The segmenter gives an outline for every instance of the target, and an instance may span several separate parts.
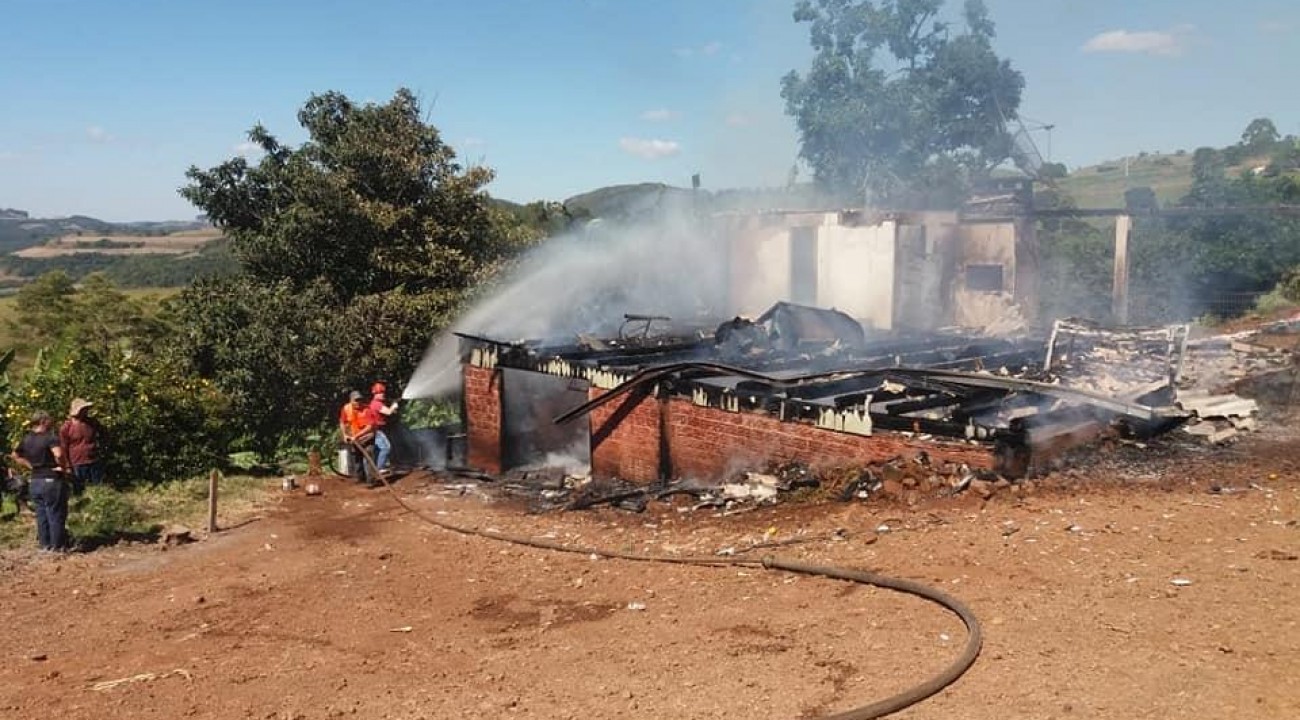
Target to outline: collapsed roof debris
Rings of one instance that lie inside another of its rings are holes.
[[[598,494],[588,488],[572,502],[637,505],[663,491],[670,495],[712,488],[730,501],[772,499],[785,488],[755,469],[793,461],[822,469],[839,465],[878,469],[924,456],[935,467],[917,481],[943,490],[1027,475],[1045,467],[1067,450],[1108,435],[1145,439],[1189,423],[1193,433],[1215,443],[1253,425],[1257,406],[1194,381],[1206,368],[1191,357],[1207,343],[1190,339],[1190,326],[1111,329],[1079,320],[1058,321],[1049,338],[993,338],[949,332],[866,331],[843,312],[782,302],[757,318],[684,326],[662,316],[629,315],[618,337],[505,342],[462,334],[471,457],[490,469],[505,470],[501,446],[511,443],[510,427],[533,427],[544,420],[589,431],[586,440]],[[568,404],[539,400],[526,406],[569,408],[543,419],[511,420],[500,398],[511,392],[510,371],[555,377]],[[876,476],[863,476],[854,492],[872,494],[888,483]],[[502,371],[506,382],[493,384]]]
[[[1149,402],[1159,397],[1167,403],[1181,376],[1190,328],[1185,324],[1156,327],[1131,327],[1112,329],[1082,319],[1056,320],[1048,340],[1044,370],[1059,377],[1064,384],[1109,396],[1136,401],[1145,398]]]

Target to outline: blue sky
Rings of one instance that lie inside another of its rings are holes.
[[[559,199],[603,185],[651,180],[683,185],[698,171],[707,188],[783,185],[796,156],[796,136],[779,98],[779,78],[808,63],[806,27],[792,23],[792,0],[652,0],[300,1],[6,0],[0,56],[0,207],[18,207],[46,217],[80,213],[111,220],[184,219],[197,213],[175,193],[189,165],[209,167],[243,151],[246,130],[260,121],[284,142],[302,141],[294,114],[311,93],[336,89],[358,100],[386,100],[397,87],[408,86],[424,98],[429,119],[467,162],[483,162],[498,171],[490,192],[510,200]],[[1290,0],[986,0],[998,28],[997,48],[1027,77],[1022,114],[1051,125],[1052,158],[1074,167],[1144,151],[1169,151],[1234,142],[1251,117],[1270,116],[1282,132],[1300,135],[1300,95],[1293,90],[1300,61],[1300,3]],[[1046,154],[1047,133],[1034,133]]]

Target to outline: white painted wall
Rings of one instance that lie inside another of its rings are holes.
[[[1014,323],[1021,315],[1014,299],[1016,277],[1015,226],[1010,223],[994,224],[973,224],[959,228],[958,263],[953,305],[953,322],[962,327],[983,328],[1006,322]],[[1003,289],[998,292],[969,290],[966,283],[966,268],[970,265],[1003,265]]]
[[[783,224],[773,224],[730,235],[731,258],[730,281],[732,313],[756,318],[778,301],[787,300],[790,294],[791,258],[789,228]]]
[[[889,220],[878,225],[853,227],[837,225],[838,219],[833,214],[819,230],[817,306],[836,308],[859,320],[866,328],[889,329],[893,326],[896,240],[896,223]]]

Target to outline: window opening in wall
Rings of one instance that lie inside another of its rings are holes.
[[[985,292],[1000,292],[1004,290],[1003,265],[999,264],[972,264],[966,266],[966,289],[970,291]]]

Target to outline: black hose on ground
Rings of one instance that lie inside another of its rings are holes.
[[[832,715],[822,716],[821,720],[870,720],[891,714],[930,697],[957,680],[971,667],[979,655],[982,644],[982,631],[979,621],[966,605],[952,596],[937,589],[911,580],[889,577],[863,571],[807,564],[768,556],[762,563],[766,568],[843,580],[884,588],[925,598],[956,614],[967,629],[967,641],[960,655],[943,671],[922,683],[902,692],[875,702]]]
[[[400,507],[429,524],[456,533],[481,537],[539,549],[640,562],[652,562],[684,565],[759,568],[835,579],[883,588],[923,598],[937,604],[956,615],[967,629],[967,640],[960,655],[942,671],[926,681],[904,691],[877,701],[832,715],[819,716],[818,720],[871,720],[889,715],[919,702],[937,693],[960,678],[976,661],[982,646],[982,630],[979,621],[966,605],[947,593],[919,582],[857,570],[809,564],[768,556],[760,560],[706,557],[679,557],[643,554],[566,545],[556,542],[457,525],[426,514],[403,499],[379,470],[370,454],[364,447],[354,444],[371,470]]]

